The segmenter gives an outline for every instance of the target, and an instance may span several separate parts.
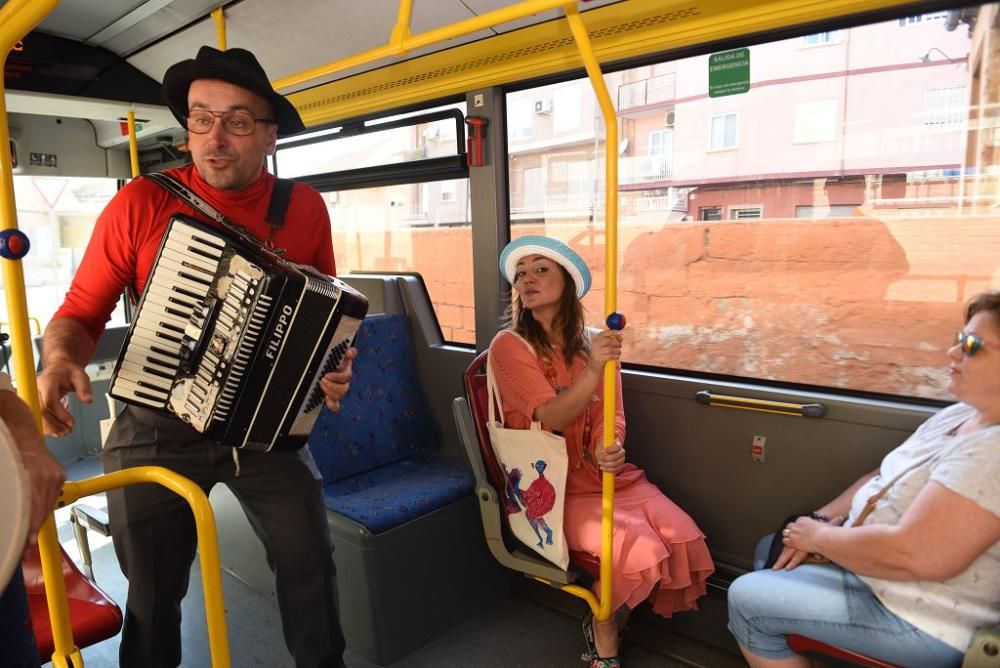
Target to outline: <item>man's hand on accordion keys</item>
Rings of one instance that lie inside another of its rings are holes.
[[[345,354],[344,359],[337,371],[328,373],[320,380],[320,386],[325,396],[325,404],[329,410],[335,412],[339,411],[341,399],[345,396],[348,391],[353,372],[352,367],[352,361],[357,355],[357,350],[352,347]]]

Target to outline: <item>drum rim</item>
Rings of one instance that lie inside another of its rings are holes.
[[[29,480],[18,450],[6,426],[0,420],[0,482],[0,496],[3,500],[0,504],[5,510],[0,525],[9,523],[13,526],[11,531],[0,531],[0,591],[5,590],[14,572],[15,568],[19,566],[28,531],[30,508],[30,495]]]

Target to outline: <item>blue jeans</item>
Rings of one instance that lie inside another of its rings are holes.
[[[791,571],[760,570],[742,576],[733,582],[728,593],[729,629],[740,644],[759,656],[770,659],[782,659],[794,656],[785,639],[786,634],[799,634],[815,640],[910,668],[960,667],[963,653],[921,631],[885,608],[866,584],[851,572],[831,564],[802,565]]]

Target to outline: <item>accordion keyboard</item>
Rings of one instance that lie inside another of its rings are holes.
[[[186,390],[171,397],[172,408],[199,430],[204,431],[212,420],[221,421],[228,419],[255,353],[260,346],[265,325],[273,306],[273,298],[261,290],[265,276],[261,269],[237,257],[233,257],[228,272],[216,286],[222,300],[215,306],[217,312],[194,376],[183,381]],[[185,345],[192,349],[202,336],[206,324],[202,321],[190,323],[185,331]]]
[[[199,305],[208,293],[225,249],[224,239],[188,225],[175,223],[170,228],[159,258],[148,279],[142,307],[134,324],[129,343],[117,373],[114,385],[115,393],[137,403],[156,408],[164,408],[168,402],[172,384],[182,360],[181,350],[186,332],[190,333],[190,328],[204,322],[198,310]]]
[[[262,450],[297,450],[307,440],[324,400],[319,378],[340,364],[369,308],[367,299],[353,288],[310,267],[291,263],[245,240],[179,214],[169,221],[107,392],[115,399],[175,415],[208,439],[224,446]]]

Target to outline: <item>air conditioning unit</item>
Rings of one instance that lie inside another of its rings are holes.
[[[672,128],[675,122],[675,111],[668,111],[665,113],[665,117],[664,121],[665,127]]]
[[[552,99],[539,99],[534,102],[534,113],[539,114],[547,114],[552,112]]]

